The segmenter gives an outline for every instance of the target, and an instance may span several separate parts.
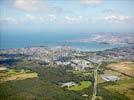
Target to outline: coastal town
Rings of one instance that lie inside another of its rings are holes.
[[[65,66],[70,65],[74,66],[74,70],[75,69],[80,69],[78,70],[89,68],[87,67],[91,68],[93,67],[89,60],[97,63],[102,62],[125,60],[134,60],[134,48],[133,46],[127,47],[123,47],[119,48],[109,49],[102,51],[91,52],[81,51],[76,50],[73,48],[69,46],[59,46],[54,48],[42,47],[30,47],[26,48],[12,49],[6,49],[0,50],[0,59],[20,59],[24,58],[28,60],[36,60],[44,62],[44,64],[53,65],[61,65]],[[77,68],[75,68],[76,65]]]
[[[107,34],[103,33],[95,33],[90,36],[85,38],[76,39],[74,40],[75,39],[71,40],[66,40],[66,42],[82,42],[86,43],[95,42],[103,44],[123,44],[121,45],[125,44],[124,45],[130,44],[134,44],[134,38],[133,33],[121,33],[123,34],[115,33],[105,33]]]

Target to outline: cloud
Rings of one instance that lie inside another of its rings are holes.
[[[37,0],[15,0],[14,2],[14,6],[19,9],[21,10],[28,11],[35,11],[39,9],[40,8],[44,7],[48,8],[45,6],[43,6],[41,2]]]
[[[104,1],[102,0],[80,0],[81,4],[90,5],[97,5],[102,3]]]
[[[107,14],[122,14],[120,13],[122,12],[117,9],[105,9],[101,12]]]
[[[34,23],[39,24],[47,22],[46,21],[46,20],[45,16],[37,16],[36,14],[36,16],[29,13],[26,14],[20,18],[17,19],[21,22],[19,23],[31,23],[36,24]]]
[[[71,21],[77,21],[83,18],[83,16],[79,16],[75,17],[65,16],[65,19]]]
[[[53,22],[55,22],[57,19],[56,15],[52,14],[50,14],[49,16],[48,14],[47,21],[48,23]]]
[[[134,17],[133,16],[129,16],[115,15],[112,15],[104,17],[105,20],[111,23],[127,23],[134,22]]]
[[[1,18],[0,21],[1,24],[17,24],[18,22],[19,21],[15,18],[11,17],[7,17],[5,18]]]
[[[54,20],[56,20],[56,16],[52,14],[48,16]]]
[[[14,0],[14,7],[23,11],[31,12],[32,10],[32,12],[37,11],[43,12],[42,11],[53,13],[56,12],[61,12],[62,10],[62,8],[51,6],[49,6],[45,0]]]
[[[0,19],[0,23],[5,24],[12,24],[10,25],[17,24],[43,24],[53,22],[55,22],[57,18],[54,14],[51,14],[47,16],[41,16],[33,15],[29,13],[26,13],[26,14],[20,17],[8,17],[2,18]]]
[[[64,17],[67,22],[79,22],[83,21],[83,16],[72,17],[70,16],[66,16]]]
[[[65,19],[68,21],[75,21],[76,19],[72,17],[66,16],[65,15]]]
[[[31,20],[35,20],[36,19],[35,16],[34,16],[30,14],[27,14],[25,15],[26,19]]]

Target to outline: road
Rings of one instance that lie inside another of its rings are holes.
[[[97,67],[94,71],[94,83],[93,90],[92,99],[90,100],[95,100],[96,99],[97,91],[97,72],[98,68]]]
[[[88,61],[92,64],[94,65],[94,81],[93,90],[92,99],[90,100],[95,100],[96,99],[97,91],[97,86],[98,72],[99,67],[101,64],[101,62],[97,63],[93,61],[87,59],[83,59],[87,61]]]

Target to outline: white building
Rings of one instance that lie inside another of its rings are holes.
[[[82,59],[83,60],[74,60],[70,61],[73,63],[71,65],[73,66],[75,70],[84,70],[86,68],[91,68],[92,67],[91,63],[87,61]]]
[[[77,84],[73,82],[68,82],[66,83],[62,83],[62,86],[60,87],[66,87],[67,85],[68,88]]]
[[[102,75],[101,78],[106,81],[116,81],[120,79],[119,77],[111,75]]]

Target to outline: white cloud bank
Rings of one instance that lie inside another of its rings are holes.
[[[84,21],[84,17],[82,16],[76,16],[74,17],[70,16],[66,16],[63,18],[67,21],[66,22],[72,23],[76,23]]]
[[[48,16],[54,20],[56,20],[56,16],[52,14],[51,14]]]
[[[36,19],[35,16],[34,16],[30,14],[26,14],[25,17],[27,20],[35,20]]]
[[[14,0],[14,7],[20,10],[27,11],[28,12],[39,11],[43,12],[41,11],[46,12],[52,13],[53,11],[53,13],[56,12],[60,12],[63,10],[61,8],[57,7],[49,6],[45,0]]]
[[[104,20],[108,21],[106,22],[115,23],[129,23],[134,22],[134,17],[133,16],[129,16],[117,15],[112,15],[104,17]]]
[[[5,24],[17,24],[18,22],[15,18],[11,17],[5,17],[7,18],[2,18],[0,19],[0,23]]]
[[[43,4],[38,0],[15,0],[14,2],[14,6],[19,9],[21,10],[28,11],[35,11],[41,8],[45,8],[43,7],[47,8],[46,4],[44,7]]]
[[[102,0],[80,0],[81,3],[87,5],[97,5],[102,3],[104,1]]]
[[[26,14],[20,17],[8,17],[2,18],[0,19],[0,23],[5,24],[14,24],[12,25],[17,24],[28,24],[26,23],[32,24],[30,23],[37,24],[43,24],[47,23],[54,22],[57,20],[57,16],[53,14],[50,14],[46,16],[39,16],[28,13],[26,13]]]

